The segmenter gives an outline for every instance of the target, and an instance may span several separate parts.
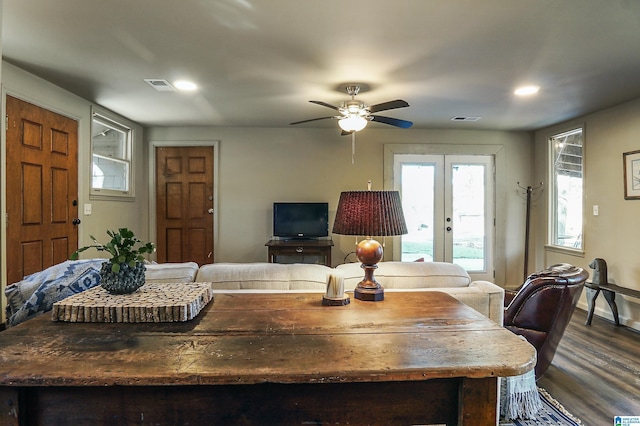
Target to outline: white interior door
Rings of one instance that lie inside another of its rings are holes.
[[[465,268],[474,279],[494,280],[493,254],[494,246],[494,188],[493,157],[482,155],[394,155],[395,188],[401,192],[404,213],[409,233],[401,237],[401,245],[395,248],[394,257],[406,261],[413,261],[422,258],[426,261],[442,261],[456,263]]]

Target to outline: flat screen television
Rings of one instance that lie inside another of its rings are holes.
[[[273,236],[281,238],[291,238],[310,239],[328,236],[328,203],[324,202],[273,202]]]

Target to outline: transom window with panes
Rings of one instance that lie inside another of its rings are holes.
[[[576,250],[583,250],[583,197],[584,169],[583,156],[584,140],[582,127],[555,135],[549,139],[550,149],[550,166],[551,175],[549,223],[549,245],[557,247]]]

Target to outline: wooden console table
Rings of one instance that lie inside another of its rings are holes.
[[[588,313],[585,325],[591,325],[595,307],[596,300],[601,290],[611,310],[616,327],[620,325],[617,305],[615,301],[615,294],[618,293],[636,298],[640,298],[640,291],[623,287],[621,287],[611,283],[603,284],[598,284],[586,281],[585,284],[587,291]]]
[[[536,350],[527,342],[447,294],[436,292],[388,293],[382,303],[355,301],[345,306],[323,307],[320,294],[218,294],[193,321],[165,323],[73,323],[52,321],[48,314],[0,332],[0,425],[115,424],[386,424],[449,424],[483,426],[497,424],[497,377],[519,375],[534,369]]]
[[[327,239],[307,240],[303,239],[277,240],[272,239],[265,244],[268,248],[268,258],[270,263],[318,263],[331,267],[331,249],[334,244],[331,239]]]

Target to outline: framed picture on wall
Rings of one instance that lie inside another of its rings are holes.
[[[640,199],[640,150],[623,153],[624,181],[624,199]]]

